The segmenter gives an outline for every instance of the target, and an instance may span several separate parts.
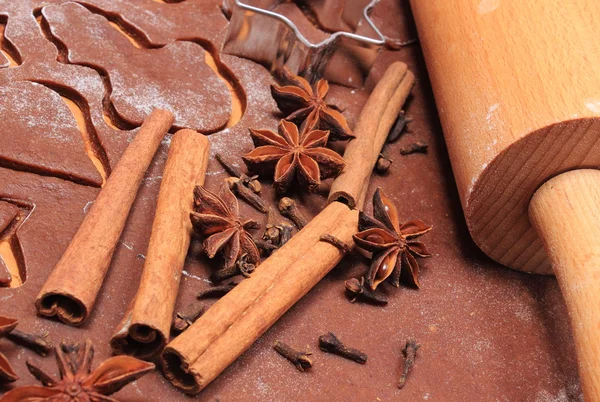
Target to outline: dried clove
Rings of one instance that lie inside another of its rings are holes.
[[[280,240],[279,247],[283,246],[288,241],[291,239],[293,231],[293,226],[286,223],[282,223],[279,227],[281,232],[280,235]]]
[[[41,356],[46,356],[53,350],[53,346],[48,342],[46,341],[47,333],[42,335],[26,333],[17,329],[14,329],[9,333],[4,336],[11,341],[16,344],[27,348],[35,352]]]
[[[276,212],[275,208],[273,206],[269,206],[267,213],[267,219],[265,227],[265,231],[262,238],[267,241],[274,245],[280,245],[280,237],[281,235],[280,230],[275,220]]]
[[[347,347],[338,339],[334,333],[330,332],[326,334],[319,337],[319,346],[322,351],[329,353],[337,354],[338,355],[361,364],[365,364],[367,360],[367,355],[364,353],[356,349]]]
[[[252,191],[242,183],[240,179],[233,177],[231,177],[225,180],[227,181],[229,187],[238,197],[242,199],[247,203],[260,212],[264,213],[268,212],[266,206],[262,198]]]
[[[325,234],[325,235],[320,236],[319,240],[330,244],[334,246],[340,250],[345,253],[347,253],[351,251],[351,249],[348,245],[338,238],[334,236],[329,234]]]
[[[265,231],[263,235],[263,239],[269,244],[273,245],[276,249],[284,245],[292,236],[293,226],[285,222],[276,222],[276,211],[274,207],[269,207],[267,218],[267,222],[265,226]]]
[[[220,163],[230,175],[234,176],[240,179],[241,183],[257,194],[260,193],[262,187],[260,182],[257,179],[258,176],[249,176],[242,172],[239,168],[229,161],[221,154],[217,153],[215,156]]]
[[[206,308],[205,304],[198,300],[214,297],[219,297],[225,295],[238,284],[233,282],[230,284],[212,287],[200,291],[195,297],[198,299],[189,304],[182,310],[176,314],[172,324],[172,328],[173,332],[180,333],[187,329],[192,324],[203,314]]]
[[[363,276],[359,280],[355,278],[350,279],[345,282],[345,287],[349,294],[353,296],[350,302],[354,302],[358,300],[363,300],[363,301],[378,305],[385,305],[389,302],[385,296],[378,294],[365,285],[365,280]]]
[[[196,300],[194,300],[180,311],[176,313],[175,317],[172,324],[172,331],[177,334],[183,332],[199,318],[204,312],[206,308],[203,302]]]
[[[226,267],[214,272],[210,278],[213,283],[217,283],[230,278],[238,275],[242,275],[245,277],[249,277],[256,267],[256,264],[249,262],[246,254],[240,257],[232,267]]]
[[[259,229],[261,226],[259,222],[251,219],[249,219],[244,222],[244,227],[247,229],[253,230],[254,229]]]
[[[296,226],[300,231],[307,223],[306,218],[302,215],[297,206],[296,202],[292,199],[288,197],[282,197],[278,205],[278,208],[281,214],[286,217],[290,219]]]
[[[203,290],[196,294],[196,298],[199,300],[207,298],[215,297],[219,297],[223,296],[233,289],[238,283],[233,282],[226,285],[215,286]]]
[[[233,277],[241,274],[240,270],[237,264],[232,267],[226,267],[214,272],[210,277],[211,282],[218,283],[222,281]]]
[[[404,111],[401,111],[398,116],[394,125],[390,131],[386,140],[389,143],[394,142],[401,136],[403,132],[406,128],[408,124],[414,120],[411,118],[406,118]]]
[[[255,239],[255,243],[259,250],[263,252],[263,254],[268,256],[269,255],[273,252],[278,249],[278,247],[270,242],[270,241],[259,240]]]
[[[380,154],[375,166],[375,171],[380,174],[385,174],[388,172],[390,167],[393,162],[392,160],[388,158],[382,153],[383,154]]]
[[[262,186],[260,182],[258,180],[259,175],[255,175],[253,176],[247,177],[247,179],[241,179],[242,183],[247,187],[253,192],[257,194],[261,193]]]
[[[408,155],[414,153],[423,153],[423,154],[427,153],[428,148],[428,144],[422,141],[417,141],[419,142],[416,142],[400,148],[400,153],[403,155]]]
[[[406,341],[406,344],[402,352],[405,358],[403,370],[398,383],[398,388],[402,389],[406,382],[408,374],[410,370],[414,364],[416,357],[416,353],[420,346],[415,339],[411,338]]]
[[[276,341],[274,345],[274,349],[281,355],[294,364],[299,371],[303,372],[307,369],[312,367],[312,360],[308,357],[313,353],[306,351],[308,352],[303,352],[299,351],[288,345],[280,341]]]

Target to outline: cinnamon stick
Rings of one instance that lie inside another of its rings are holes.
[[[132,143],[128,147],[115,167],[62,257],[42,288],[35,302],[38,313],[44,316],[55,316],[64,323],[75,326],[81,325],[90,313],[110,264],[113,253],[122,231],[140,183],[162,139],[173,123],[174,118],[172,112],[156,109],[147,117]]]
[[[111,340],[111,347],[116,354],[125,354],[144,359],[149,359],[161,352],[167,342],[182,272],[191,237],[192,227],[189,217],[193,206],[193,190],[196,185],[203,185],[208,162],[209,144],[207,137],[192,130],[184,129],[174,134],[172,138],[167,161],[164,170],[146,259],[138,291]]]
[[[389,132],[409,95],[415,80],[413,73],[408,70],[406,64],[399,61],[390,66],[376,86],[366,103],[360,115],[354,131],[356,138],[349,142],[344,153],[346,167],[333,183],[330,191],[329,202],[336,201],[344,202],[352,208],[362,209],[368,187],[369,179]]]
[[[167,345],[161,356],[165,377],[177,387],[190,394],[198,393],[248,348],[293,305],[333,268],[354,245],[352,235],[356,232],[358,223],[358,211],[349,207],[362,207],[370,175],[388,133],[414,83],[414,77],[403,63],[396,63],[390,67],[370,97],[359,121],[357,134],[365,138],[351,142],[352,148],[343,155],[351,167],[346,175],[330,193],[330,204],[288,242],[257,267],[254,273],[216,303],[199,319],[184,332]],[[334,244],[321,239],[336,239]]]
[[[250,278],[244,280],[215,304],[183,333],[170,342],[161,355],[165,376],[177,387],[190,394],[199,392],[250,346],[294,304],[340,261],[345,253],[336,246],[320,241],[320,237],[326,234],[332,235],[344,242],[349,248],[353,247],[352,235],[356,232],[358,212],[337,201],[329,205],[304,228],[260,265],[256,269]]]

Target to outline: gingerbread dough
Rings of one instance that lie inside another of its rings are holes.
[[[28,82],[17,82],[0,88],[0,113],[3,121],[0,127],[0,166],[8,167],[18,170],[34,172],[41,175],[58,177],[78,183],[100,187],[102,180],[100,175],[86,154],[85,145],[72,114],[59,95],[39,84]]]
[[[217,131],[226,125],[231,111],[230,98],[227,87],[205,62],[205,51],[198,45],[192,42],[178,42],[156,49],[139,49],[108,23],[105,17],[92,13],[77,3],[67,3],[62,5],[45,7],[42,12],[49,24],[56,40],[63,45],[61,56],[74,64],[89,66],[100,72],[110,96],[104,106],[115,121],[120,121],[122,128],[131,128],[126,125],[139,126],[154,107],[171,110],[176,116],[175,128],[190,128],[207,133]]]

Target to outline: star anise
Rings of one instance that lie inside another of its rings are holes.
[[[415,257],[430,257],[431,255],[424,244],[414,239],[428,232],[431,228],[418,219],[408,221],[400,225],[397,209],[388,197],[383,192],[379,187],[373,197],[373,204],[374,218],[367,215],[362,212],[359,215],[359,232],[353,236],[354,241],[357,246],[373,253],[372,262],[366,280],[369,287],[373,290],[382,282],[391,276],[392,282],[397,288],[401,282],[419,288],[419,266]]]
[[[252,264],[258,264],[260,257],[259,251],[252,237],[245,229],[256,227],[257,223],[252,220],[241,221],[238,202],[225,181],[221,186],[218,195],[200,186],[196,186],[194,190],[194,210],[191,214],[191,220],[195,231],[205,238],[203,245],[204,250],[209,258],[214,258],[219,251],[223,252],[225,268],[232,268],[241,256],[245,255],[245,261]]]
[[[286,193],[295,177],[301,186],[307,187],[309,191],[315,191],[323,179],[337,176],[345,165],[343,158],[335,152],[325,147],[329,135],[327,131],[310,129],[306,125],[301,135],[295,124],[281,119],[278,129],[278,133],[268,130],[249,130],[256,148],[242,157],[249,169],[261,173],[274,171],[274,183],[277,191]]]
[[[6,357],[0,352],[0,383],[7,382],[11,382],[16,381],[18,377],[12,368]],[[0,339],[4,336],[9,333],[17,326],[18,322],[16,319],[0,316]]]
[[[24,386],[7,392],[0,400],[6,402],[39,401],[66,402],[117,402],[117,400],[108,396],[118,391],[129,383],[136,380],[154,369],[154,364],[136,359],[129,356],[116,356],[105,361],[92,372],[91,367],[94,352],[91,340],[87,339],[83,344],[63,344],[55,348],[60,380],[46,373],[29,362],[26,363],[29,370],[44,386]]]
[[[286,115],[285,119],[289,121],[293,122],[299,126],[303,123],[311,128],[326,130],[330,130],[331,140],[345,140],[355,138],[344,116],[336,106],[325,102],[325,98],[329,90],[328,82],[321,78],[317,83],[314,90],[307,80],[299,76],[293,75],[288,71],[284,76],[284,80],[290,85],[278,86],[271,85],[271,93],[279,109]]]

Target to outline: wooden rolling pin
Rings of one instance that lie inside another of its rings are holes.
[[[465,216],[471,234],[477,245],[493,259],[511,268],[533,273],[548,274],[555,273],[569,309],[577,350],[582,388],[587,401],[600,401],[600,170],[600,0],[556,0],[534,1],[508,0],[411,0],[412,7]]]

